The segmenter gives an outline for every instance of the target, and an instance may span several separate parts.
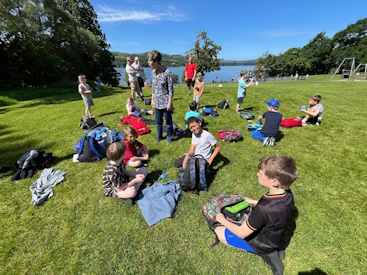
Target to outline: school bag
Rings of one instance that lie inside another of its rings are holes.
[[[204,107],[203,110],[202,115],[205,116],[218,116],[218,114],[215,108],[209,107]]]
[[[181,190],[186,192],[190,191],[198,195],[200,191],[203,190],[207,191],[208,187],[207,183],[208,179],[208,164],[206,160],[202,156],[198,155],[194,155],[188,159],[185,169],[180,171],[178,175],[178,181],[180,185]]]
[[[95,126],[96,124],[97,126],[97,120],[95,118],[86,116],[85,114],[81,119],[79,124],[79,128],[82,129],[89,129]]]
[[[240,140],[242,136],[242,132],[238,130],[220,130],[219,132],[218,130],[217,136],[220,140],[230,142],[234,142]]]
[[[298,118],[289,118],[287,119],[283,119],[280,124],[281,127],[285,128],[302,127],[302,120]]]
[[[149,98],[145,98],[144,100],[144,104],[147,105],[151,105],[151,99]]]
[[[255,117],[255,113],[254,115],[253,111],[249,110],[244,110],[240,112],[241,119],[242,118],[243,118],[247,120],[253,120]]]
[[[98,141],[93,137],[85,135],[81,138],[80,142],[80,146],[78,152],[78,158],[79,162],[91,162],[102,159],[103,157]]]
[[[98,142],[100,149],[101,154],[105,156],[106,151],[108,147],[112,142],[112,138],[111,131],[108,126],[106,126],[102,123],[101,123],[97,125],[88,130],[85,135],[91,137],[92,137]]]
[[[225,99],[221,101],[217,104],[218,109],[219,108],[224,109],[229,108],[229,104],[227,99]]]
[[[222,195],[217,195],[212,198],[204,205],[203,210],[203,215],[204,215],[209,228],[211,230],[214,232],[216,238],[215,242],[210,246],[213,247],[220,241],[214,231],[214,230],[220,223],[216,219],[216,215],[220,212],[222,212],[227,220],[228,220],[239,225],[243,224],[250,215],[253,208],[245,201],[243,196],[236,194],[231,195],[221,194]]]

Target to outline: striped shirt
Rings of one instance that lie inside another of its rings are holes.
[[[106,166],[103,173],[103,180],[104,194],[105,196],[109,196],[114,198],[118,198],[116,189],[124,184],[128,181],[124,174],[125,170],[125,167],[122,161],[117,167],[116,165],[110,163],[110,161],[109,161]]]

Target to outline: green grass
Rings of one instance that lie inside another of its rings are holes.
[[[68,274],[72,273],[103,274],[272,274],[259,257],[221,245],[210,248],[215,236],[208,230],[201,212],[203,206],[213,195],[223,193],[238,193],[255,198],[262,196],[266,190],[260,187],[256,178],[258,160],[262,157],[275,154],[292,156],[297,162],[300,176],[292,187],[296,204],[295,220],[289,228],[286,240],[286,275],[307,272],[333,274],[363,274],[367,270],[366,221],[366,147],[364,139],[367,135],[365,104],[367,100],[367,82],[354,82],[328,81],[330,76],[311,76],[309,80],[277,83],[261,83],[256,87],[249,88],[243,107],[252,107],[256,117],[266,111],[265,101],[274,96],[281,101],[280,110],[284,117],[300,116],[299,105],[306,105],[311,94],[321,94],[325,110],[322,125],[282,130],[280,143],[273,147],[262,147],[260,142],[251,138],[244,121],[234,112],[237,92],[237,84],[225,84],[220,88],[207,83],[201,106],[215,105],[224,98],[229,99],[230,109],[218,111],[218,118],[208,117],[206,128],[214,134],[221,129],[238,129],[243,131],[243,140],[237,143],[221,143],[223,149],[213,164],[220,169],[209,191],[198,196],[187,192],[182,195],[173,218],[164,220],[149,228],[138,206],[129,207],[122,201],[103,197],[102,173],[107,160],[93,163],[72,163],[73,145],[84,133],[77,128],[84,111],[84,105],[74,86],[61,93],[55,94],[53,88],[45,88],[54,96],[41,98],[35,89],[35,100],[21,101],[5,92],[0,94],[18,102],[0,108],[0,165],[14,167],[14,162],[25,152],[36,149],[54,153],[52,168],[66,170],[66,181],[54,187],[54,196],[41,206],[31,206],[30,184],[40,176],[41,170],[32,178],[10,183],[11,172],[2,176],[0,183],[0,274]],[[190,134],[166,146],[165,142],[154,144],[156,129],[153,124],[150,134],[139,137],[140,141],[147,145],[151,155],[147,184],[152,184],[163,171],[172,171],[171,179],[176,179],[178,170],[172,165],[175,160],[190,148]],[[130,93],[128,89],[104,87],[102,92],[94,93],[95,105],[92,110],[100,122],[118,130],[119,117],[125,110],[126,100]],[[174,104],[175,110],[174,121],[184,129],[184,115],[192,98],[182,84],[175,89]],[[149,95],[152,90],[144,90],[144,95]]]

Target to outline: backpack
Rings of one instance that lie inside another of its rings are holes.
[[[86,132],[85,136],[93,137],[98,143],[99,145],[101,154],[105,156],[105,155],[107,148],[112,142],[111,130],[106,126],[102,123],[99,124],[93,127]]]
[[[229,142],[234,142],[240,140],[242,136],[242,132],[238,130],[221,130],[217,132],[217,137],[221,140]]]
[[[206,203],[203,209],[203,215],[204,215],[210,231],[211,229],[215,234],[214,230],[220,223],[216,221],[216,215],[220,212],[222,212],[226,218],[228,220],[239,225],[243,224],[249,216],[252,210],[248,203],[245,201],[243,196],[237,194],[229,195],[222,194],[213,197]],[[216,239],[216,241],[210,246],[213,247],[220,241],[215,233]]]
[[[244,110],[240,112],[241,119],[242,118],[243,118],[247,120],[253,120],[255,117],[255,113],[254,115],[253,111],[249,110]]]
[[[217,106],[219,108],[224,109],[229,108],[229,104],[227,99],[223,99],[225,100],[220,101]]]
[[[149,98],[145,98],[144,100],[144,104],[147,105],[151,105],[151,99]]]
[[[81,118],[79,125],[79,128],[82,129],[89,129],[95,126],[96,124],[97,126],[97,120],[95,118],[89,117],[85,115]]]
[[[208,107],[204,107],[202,114],[204,116],[218,116],[218,114],[215,108]]]
[[[302,127],[302,120],[298,118],[289,118],[287,119],[283,119],[280,124],[281,127],[286,128],[298,127]]]
[[[81,162],[91,162],[102,159],[103,157],[98,141],[93,137],[86,135],[82,137],[80,141],[80,145],[78,153],[78,160]]]
[[[180,171],[178,175],[178,181],[180,185],[182,191],[190,191],[199,194],[199,191],[203,190],[207,191],[208,187],[207,185],[208,175],[207,170],[208,172],[208,163],[203,157],[198,155],[193,155],[195,156],[190,157],[186,164],[186,168]]]

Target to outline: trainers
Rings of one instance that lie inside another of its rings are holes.
[[[267,145],[270,146],[274,146],[275,144],[275,137],[271,137],[270,140],[269,144]]]
[[[126,203],[130,206],[134,205],[135,201],[133,199],[129,198],[130,199],[126,199]]]
[[[269,137],[266,137],[263,142],[262,146],[268,146],[269,142]]]
[[[161,139],[157,138],[156,138],[154,142],[155,144],[159,142],[160,142]]]
[[[167,145],[170,145],[172,142],[172,140],[167,140]]]

